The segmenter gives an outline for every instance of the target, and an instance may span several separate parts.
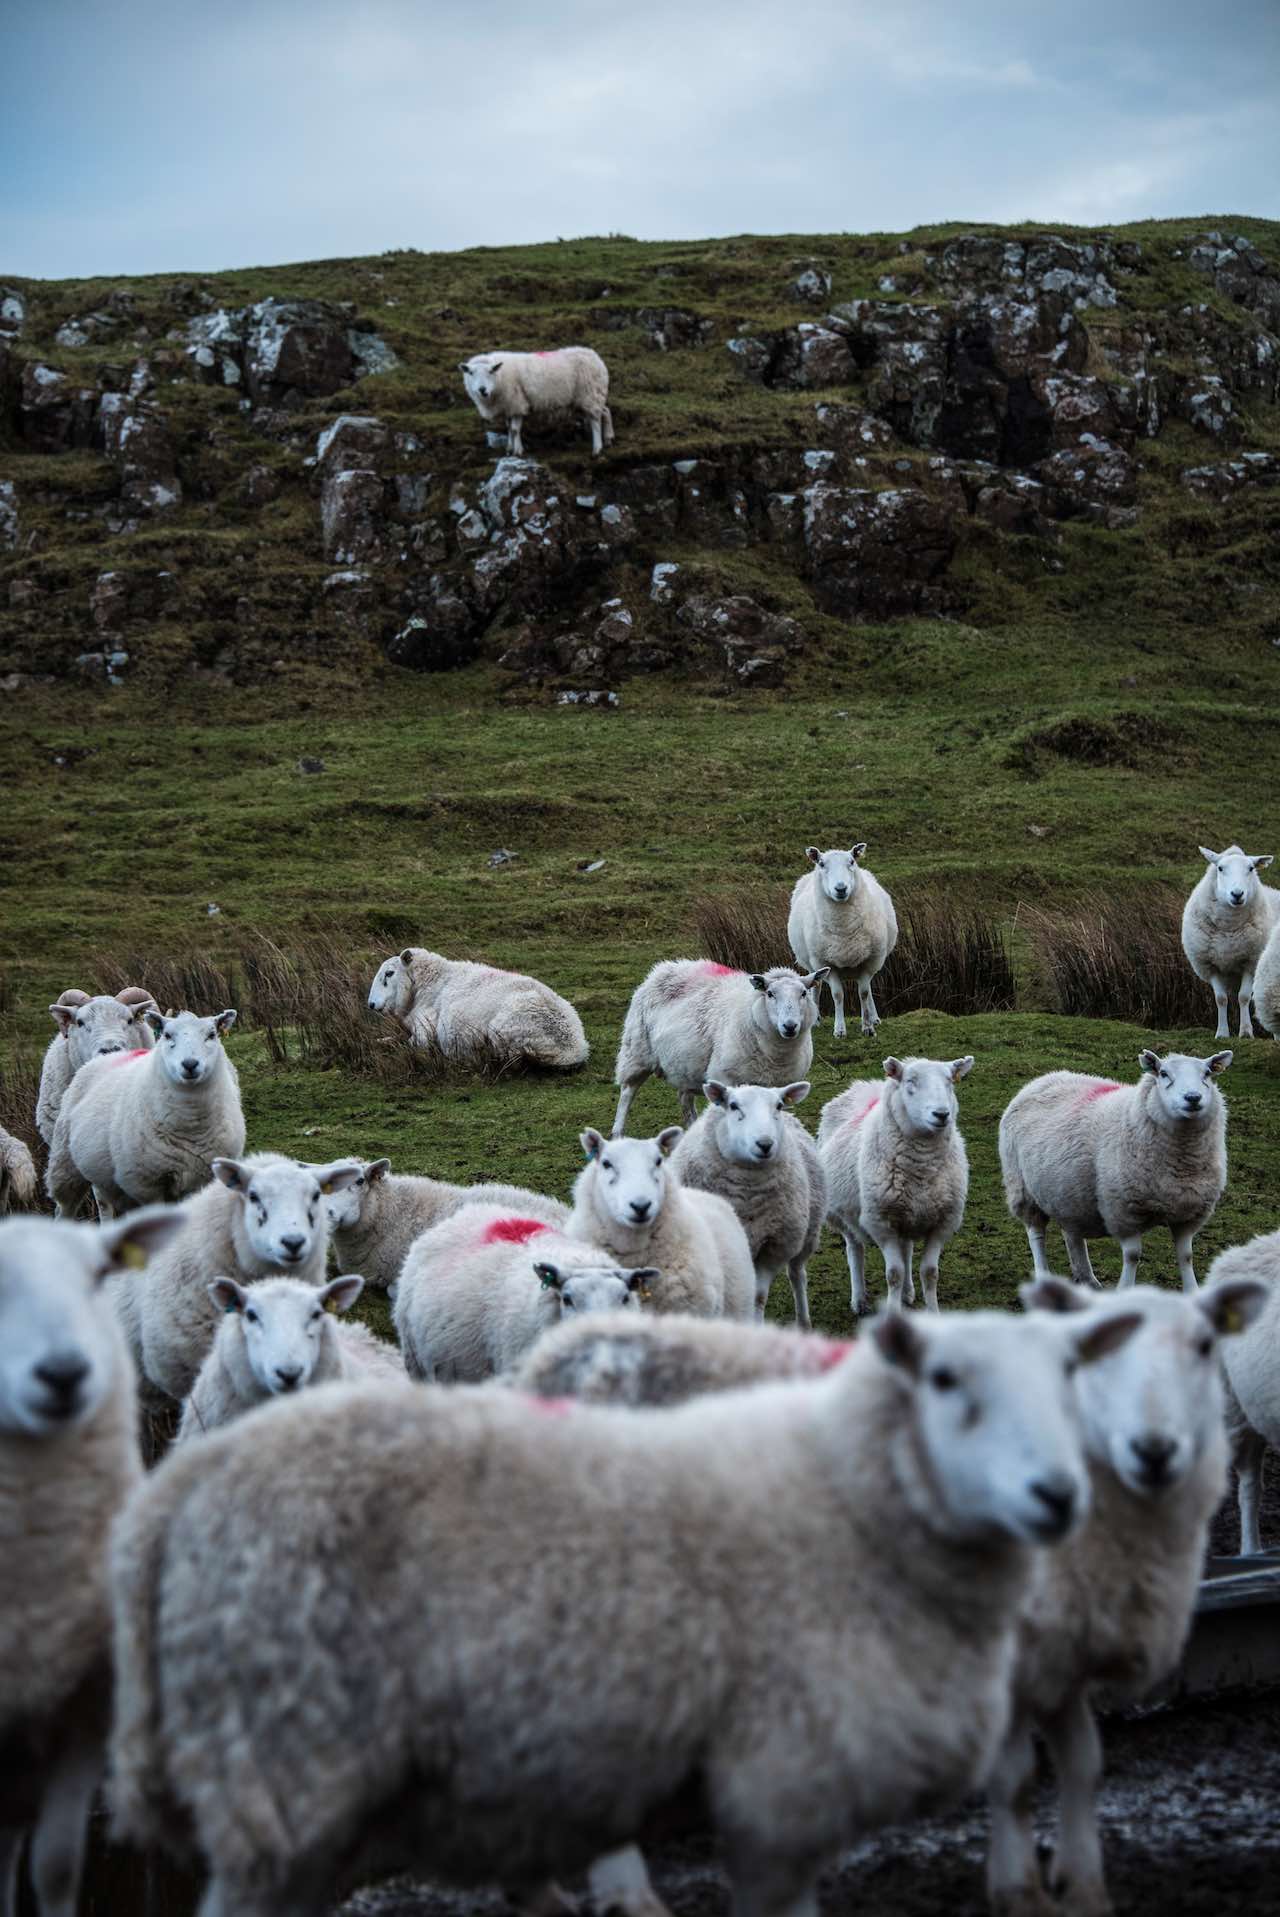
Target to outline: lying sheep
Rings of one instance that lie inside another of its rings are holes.
[[[1267,1448],[1280,1449],[1280,1231],[1274,1231],[1222,1252],[1211,1264],[1207,1279],[1208,1298],[1215,1299],[1221,1285],[1250,1279],[1264,1286],[1264,1305],[1241,1336],[1223,1345],[1222,1358],[1227,1380],[1227,1421],[1237,1478],[1237,1498],[1241,1530],[1241,1554],[1253,1555],[1263,1551],[1259,1522],[1264,1461]]]
[[[577,411],[590,423],[593,455],[597,456],[614,441],[613,419],[608,405],[609,375],[605,363],[593,349],[579,345],[551,351],[527,353],[491,352],[477,354],[459,364],[467,394],[483,420],[505,422],[509,455],[523,457],[522,427],[525,417],[563,411]]]
[[[414,1242],[397,1284],[394,1319],[409,1377],[425,1381],[474,1382],[511,1369],[547,1329],[567,1315],[613,1311],[637,1305],[659,1275],[655,1268],[621,1266],[596,1245],[573,1239],[538,1217],[515,1215],[505,1205],[467,1204]]]
[[[511,1375],[511,1386],[545,1397],[563,1397],[628,1406],[674,1405],[707,1391],[732,1389],[760,1382],[814,1378],[848,1355],[851,1343],[773,1326],[645,1313],[637,1316],[569,1322],[544,1334]]]
[[[245,1285],[281,1273],[318,1289],[325,1281],[329,1228],[323,1198],[359,1175],[359,1161],[341,1160],[318,1166],[304,1165],[275,1153],[259,1153],[241,1160],[218,1158],[213,1163],[213,1181],[187,1203],[185,1227],[142,1277],[113,1280],[113,1299],[140,1374],[154,1390],[177,1401],[189,1396],[218,1327],[219,1313],[206,1290],[210,1272],[228,1274]]]
[[[138,1050],[92,1060],[80,1068],[61,1103],[45,1181],[60,1217],[75,1207],[90,1187],[101,1218],[155,1200],[177,1200],[206,1183],[215,1157],[241,1152],[246,1136],[237,1075],[220,1042],[237,1018],[233,1009],[205,1018],[185,1010],[167,1018],[152,1010],[143,1013],[157,1040],[154,1051]]]
[[[21,1140],[0,1126],[0,1214],[34,1210],[38,1199],[38,1181],[30,1148]]]
[[[59,1029],[47,1047],[42,1067],[36,1112],[36,1126],[46,1143],[51,1145],[61,1100],[75,1073],[91,1058],[153,1047],[155,1040],[143,1014],[155,1009],[154,1000],[143,988],[129,986],[116,995],[93,997],[81,990],[69,987],[49,1010]]]
[[[361,1270],[366,1283],[388,1290],[395,1282],[411,1245],[419,1236],[468,1203],[501,1204],[511,1211],[559,1226],[570,1214],[566,1205],[517,1186],[498,1184],[459,1186],[421,1176],[392,1174],[388,1158],[362,1163],[359,1177],[325,1200],[338,1264]]]
[[[1275,1039],[1280,1037],[1280,921],[1278,921],[1264,946],[1253,976],[1253,1007],[1263,1028]]]
[[[940,1253],[962,1223],[968,1185],[968,1157],[959,1129],[955,1084],[973,1068],[972,1054],[949,1062],[918,1058],[884,1059],[884,1081],[856,1081],[823,1108],[818,1133],[819,1149],[827,1181],[829,1216],[843,1235],[851,1277],[851,1308],[855,1316],[868,1308],[864,1252],[875,1243],[884,1255],[889,1306],[894,1309],[914,1300],[913,1243],[922,1241],[920,1275],[927,1308],[936,1312]]]
[[[608,1251],[624,1265],[656,1265],[662,1278],[650,1288],[653,1309],[663,1312],[686,1312],[698,1316],[749,1319],[754,1315],[756,1282],[750,1244],[730,1204],[713,1193],[685,1188],[667,1163],[682,1134],[680,1127],[670,1127],[651,1139],[606,1138],[590,1127],[579,1136],[588,1161],[575,1183],[567,1235]]]
[[[790,1109],[807,1097],[811,1086],[806,1080],[778,1089],[752,1085],[726,1086],[710,1079],[703,1087],[709,1106],[680,1140],[671,1159],[671,1169],[685,1187],[714,1193],[730,1203],[746,1234],[754,1267],[756,1317],[762,1320],[773,1280],[785,1269],[791,1285],[797,1323],[807,1329],[810,1324],[807,1290],[807,1260],[817,1248],[826,1214],[826,1178],[816,1146]]]
[[[785,1085],[805,1077],[813,1060],[812,1028],[817,1016],[817,994],[825,968],[803,977],[788,967],[773,967],[767,973],[749,974],[708,961],[678,960],[658,963],[633,994],[623,1028],[615,1070],[620,1096],[613,1128],[615,1138],[622,1135],[636,1090],[651,1074],[666,1078],[678,1092],[684,1124],[694,1123],[697,1095],[708,1078],[727,1084]]]
[[[1084,1516],[1089,1495],[1068,1368],[1115,1334],[1088,1321],[975,1313],[927,1321],[889,1314],[822,1380],[733,1392],[661,1413],[545,1404],[515,1392],[336,1387],[275,1404],[177,1454],[139,1490],[115,1533],[112,1562],[119,1705],[112,1742],[113,1799],[120,1835],[139,1844],[191,1842],[210,1868],[205,1912],[278,1917],[324,1909],[348,1885],[399,1869],[530,1893],[628,1842],[682,1786],[700,1784],[740,1910],[811,1912],[817,1872],[860,1832],[953,1801],[983,1778],[1005,1730],[1016,1615],[1039,1545],[1061,1541]],[[788,1592],[788,1654],[779,1658],[777,1614],[759,1593]],[[877,1469],[868,1471],[856,1434],[879,1433]]]
[[[1253,1036],[1249,1002],[1255,990],[1255,970],[1271,931],[1280,917],[1280,892],[1261,884],[1258,871],[1272,863],[1272,855],[1247,855],[1235,844],[1219,854],[1200,846],[1207,867],[1185,904],[1182,922],[1182,948],[1195,974],[1212,985],[1217,1009],[1216,1038],[1229,1037],[1228,996],[1233,991],[1239,1000],[1239,1036]]]
[[[991,1818],[987,1878],[992,1909],[1009,1913],[1060,1909],[1084,1917],[1110,1912],[1095,1808],[1102,1753],[1091,1699],[1100,1687],[1114,1704],[1136,1703],[1177,1668],[1192,1617],[1211,1519],[1225,1489],[1227,1457],[1218,1366],[1219,1336],[1242,1327],[1260,1309],[1263,1288],[1246,1281],[1220,1285],[1192,1300],[1137,1286],[1110,1307],[1119,1317],[1137,1317],[1137,1328],[1121,1347],[1081,1372],[1077,1385],[1093,1497],[1088,1521],[1056,1553],[1038,1553],[1021,1620],[1014,1685],[1014,1717],[990,1782]],[[1044,1737],[1057,1775],[1062,1824],[1051,1876],[1057,1897],[1051,1906],[1045,1902],[1033,1823],[1035,1763],[1032,1728]],[[1084,1297],[1076,1286],[1053,1280],[1023,1287],[1026,1302],[1072,1313],[1082,1310]]]
[[[859,997],[862,1033],[872,1037],[880,1021],[873,994],[873,981],[897,945],[898,927],[893,902],[882,884],[858,863],[867,847],[860,841],[849,850],[806,847],[806,856],[814,869],[795,881],[788,920],[788,939],[800,970],[825,969],[834,1007],[834,1038],[846,1036],[844,997],[846,982],[855,981]]]
[[[383,962],[368,994],[368,1006],[397,1020],[417,1044],[437,1044],[446,1055],[467,1059],[468,1053],[481,1052],[508,1065],[569,1071],[584,1064],[590,1052],[580,1018],[573,1006],[541,981],[486,965],[447,959],[424,948],[409,947]]]
[[[294,1278],[265,1278],[246,1288],[230,1278],[217,1278],[206,1287],[213,1304],[224,1315],[185,1405],[175,1444],[214,1430],[268,1400],[313,1385],[341,1380],[356,1381],[376,1376],[405,1378],[405,1367],[400,1352],[357,1321],[340,1321],[334,1314],[347,1311],[363,1290],[363,1278],[349,1274],[318,1287]]]
[[[1120,1285],[1134,1284],[1144,1232],[1159,1224],[1169,1227],[1184,1291],[1197,1289],[1191,1247],[1195,1235],[1212,1214],[1226,1185],[1226,1107],[1214,1080],[1232,1063],[1230,1050],[1203,1059],[1171,1053],[1163,1058],[1148,1048],[1138,1055],[1143,1074],[1133,1087],[1069,1071],[1054,1071],[1030,1081],[1012,1098],[999,1123],[999,1150],[1009,1211],[1026,1227],[1036,1277],[1049,1277],[1044,1235],[1050,1220],[1061,1225],[1074,1280],[1097,1286],[1085,1240],[1102,1234],[1119,1240],[1124,1254]]]
[[[40,1917],[71,1917],[76,1908],[89,1809],[101,1775],[110,1704],[109,1631],[106,1550],[110,1522],[140,1477],[133,1372],[100,1284],[105,1273],[140,1264],[181,1225],[181,1213],[148,1210],[102,1228],[29,1217],[0,1222],[0,1549],[6,1569],[0,1581],[0,1750],[3,1754],[3,1800],[0,1804],[0,1906],[16,1912],[21,1851],[29,1836],[29,1869]]]

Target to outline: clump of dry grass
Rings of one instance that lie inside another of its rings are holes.
[[[1160,1030],[1174,1030],[1203,1024],[1212,1007],[1208,988],[1192,971],[1181,948],[1182,897],[1171,890],[1150,890],[1130,896],[1092,895],[1068,912],[1032,911],[1022,916],[1036,964],[1050,990],[1053,1010],[1069,1015],[1116,1019]]]

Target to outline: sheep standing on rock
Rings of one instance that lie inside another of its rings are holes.
[[[1009,1211],[1026,1227],[1036,1277],[1050,1277],[1044,1237],[1050,1220],[1061,1225],[1074,1280],[1096,1286],[1086,1240],[1105,1235],[1120,1241],[1123,1253],[1121,1286],[1135,1283],[1144,1232],[1160,1224],[1169,1227],[1184,1291],[1197,1290],[1191,1242],[1215,1209],[1227,1182],[1226,1107],[1215,1080],[1233,1061],[1229,1050],[1205,1059],[1143,1050],[1139,1055],[1142,1075],[1135,1086],[1067,1071],[1054,1071],[1028,1082],[1009,1102],[999,1124],[999,1150]]]
[[[791,1285],[797,1323],[807,1329],[810,1324],[807,1290],[807,1260],[817,1248],[827,1210],[826,1178],[816,1146],[791,1109],[809,1095],[810,1085],[805,1080],[779,1089],[750,1085],[729,1087],[710,1079],[703,1087],[709,1106],[680,1140],[671,1159],[671,1169],[684,1186],[716,1194],[731,1205],[746,1233],[755,1270],[756,1318],[762,1318],[773,1281],[785,1268]]]
[[[494,1184],[460,1186],[422,1176],[392,1174],[389,1158],[361,1163],[359,1176],[325,1200],[338,1264],[361,1271],[367,1284],[389,1290],[394,1285],[410,1247],[418,1237],[467,1204],[498,1204],[519,1215],[544,1219],[548,1224],[563,1225],[570,1209],[561,1202],[514,1185]]]
[[[42,1067],[36,1112],[37,1128],[47,1144],[51,1145],[62,1099],[75,1073],[92,1058],[154,1047],[155,1038],[143,1015],[156,1007],[151,995],[142,988],[129,986],[116,995],[93,997],[81,990],[69,987],[49,1010],[59,1028],[47,1047]]]
[[[697,1316],[751,1319],[755,1310],[756,1280],[749,1241],[731,1205],[712,1192],[685,1188],[668,1162],[683,1133],[672,1126],[651,1139],[606,1138],[590,1127],[580,1135],[587,1163],[575,1182],[573,1211],[566,1229],[568,1235],[609,1251],[622,1265],[655,1265],[662,1277],[651,1289],[651,1306],[659,1312],[686,1312]]]
[[[206,1018],[184,1011],[167,1018],[152,1010],[143,1014],[156,1037],[156,1047],[91,1060],[79,1069],[62,1099],[45,1183],[61,1217],[76,1206],[89,1186],[102,1218],[143,1203],[182,1198],[207,1182],[214,1158],[243,1150],[245,1130],[237,1075],[220,1042],[237,1017],[233,1009]]]
[[[849,850],[805,848],[813,869],[795,882],[788,920],[788,937],[798,967],[805,971],[824,967],[834,1006],[834,1038],[846,1036],[844,996],[846,983],[855,981],[859,997],[862,1034],[872,1037],[881,1019],[873,996],[873,981],[897,945],[898,925],[891,897],[877,879],[857,863],[866,850],[866,842],[859,842]]]
[[[32,1152],[22,1140],[0,1127],[0,1214],[35,1210],[38,1197],[38,1183]]]
[[[694,1123],[697,1094],[709,1078],[725,1084],[782,1086],[804,1078],[813,1062],[812,1028],[817,1016],[817,991],[827,971],[820,968],[804,978],[788,967],[775,967],[764,973],[749,974],[710,961],[678,960],[656,964],[634,993],[625,1020],[614,1072],[621,1094],[612,1130],[621,1137],[636,1090],[652,1074],[666,1078],[678,1092],[684,1123]]]
[[[817,1139],[827,1180],[829,1215],[844,1237],[851,1278],[851,1308],[855,1316],[867,1309],[866,1246],[876,1244],[884,1256],[890,1308],[914,1301],[912,1262],[915,1241],[922,1241],[920,1275],[927,1308],[936,1312],[940,1252],[961,1226],[968,1189],[968,1159],[959,1129],[955,1083],[970,1071],[975,1060],[968,1055],[948,1062],[916,1058],[885,1058],[883,1081],[857,1081],[823,1107]]]
[[[508,451],[512,456],[523,457],[522,426],[526,416],[574,410],[585,417],[591,426],[593,456],[614,441],[613,419],[608,405],[609,375],[605,363],[591,347],[573,346],[545,352],[489,352],[476,355],[459,364],[468,396],[483,420],[504,422],[508,437]]]
[[[1235,844],[1219,854],[1200,846],[1207,868],[1187,900],[1182,919],[1182,941],[1185,954],[1195,974],[1212,985],[1217,1009],[1216,1038],[1229,1037],[1228,998],[1233,991],[1238,997],[1240,1037],[1253,1036],[1250,1006],[1255,987],[1255,971],[1273,927],[1280,918],[1280,891],[1264,886],[1258,872],[1272,863],[1272,855],[1247,855]]]
[[[1264,1461],[1267,1448],[1280,1449],[1280,1231],[1274,1231],[1223,1252],[1213,1261],[1206,1280],[1210,1299],[1220,1286],[1248,1278],[1266,1287],[1262,1310],[1243,1333],[1223,1346],[1222,1356],[1227,1382],[1227,1423],[1237,1475],[1237,1498],[1241,1529],[1241,1554],[1252,1555],[1264,1550],[1259,1525]]]
[[[483,964],[447,959],[424,948],[408,948],[382,962],[369,993],[368,1006],[397,1020],[416,1044],[437,1044],[444,1054],[466,1060],[469,1053],[479,1053],[507,1065],[570,1071],[584,1064],[590,1052],[579,1016],[570,1003],[540,981]]]

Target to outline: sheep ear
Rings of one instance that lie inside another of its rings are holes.
[[[818,968],[808,975],[802,978],[802,982],[808,990],[815,991],[828,976],[831,970],[829,965]]]
[[[470,369],[471,361],[467,360],[458,363],[458,370],[465,375]]]
[[[227,1008],[217,1014],[214,1021],[217,1032],[221,1035],[229,1031],[236,1021],[238,1014],[234,1008]]]
[[[399,955],[400,960],[403,964],[408,965],[412,962],[413,948],[405,948]]]
[[[884,1362],[907,1372],[913,1377],[919,1377],[924,1353],[924,1339],[914,1322],[901,1311],[882,1311],[871,1325],[870,1336]]]
[[[1207,1062],[1210,1070],[1216,1075],[1226,1070],[1231,1064],[1233,1060],[1233,1052],[1229,1050],[1223,1050],[1211,1056]]]
[[[1198,849],[1208,864],[1216,864],[1218,857],[1217,853],[1202,845]]]
[[[654,1266],[629,1270],[626,1275],[627,1288],[630,1293],[645,1301],[650,1298],[652,1285],[661,1278],[661,1271]]]
[[[156,1008],[150,1007],[144,1013],[145,1022],[157,1037],[163,1033],[165,1023],[165,1019]]]
[[[1228,1280],[1211,1286],[1198,1295],[1195,1302],[1218,1335],[1232,1335],[1244,1331],[1263,1311],[1271,1294],[1271,1285],[1255,1279]]]
[[[76,1008],[60,1003],[54,1003],[47,1008],[58,1025],[60,1033],[65,1036],[74,1024]]]
[[[729,1094],[729,1088],[719,1081],[708,1080],[703,1083],[702,1090],[709,1103],[716,1106],[724,1106],[727,1102]]]
[[[378,1182],[385,1178],[391,1169],[391,1159],[383,1157],[370,1163],[365,1168],[365,1176],[368,1183],[373,1184]]]
[[[1251,861],[1254,870],[1269,866],[1273,861],[1273,855],[1266,854],[1254,856]]]
[[[1081,1287],[1069,1281],[1054,1277],[1048,1277],[1023,1283],[1019,1288],[1019,1297],[1028,1311],[1037,1309],[1062,1314],[1073,1313],[1088,1309],[1092,1301]]]
[[[891,1080],[900,1081],[903,1076],[903,1064],[897,1057],[889,1056],[884,1059],[883,1064],[885,1076]]]
[[[810,845],[805,848],[805,856],[810,863],[815,866],[820,865],[822,860],[822,852],[818,847]]]
[[[683,1135],[683,1128],[679,1126],[670,1126],[658,1134],[655,1140],[658,1150],[664,1158],[669,1156]]]
[[[850,848],[850,856],[857,863],[865,853],[867,849],[868,842],[864,841],[859,841]]]
[[[246,1172],[243,1163],[234,1159],[218,1157],[213,1160],[210,1167],[212,1175],[229,1189],[234,1191],[242,1189],[247,1182]]]
[[[535,1262],[533,1269],[541,1284],[545,1288],[559,1293],[562,1288],[564,1280],[559,1268],[554,1264],[547,1262]]]
[[[491,375],[496,374],[501,368],[504,363],[501,359],[489,361],[488,371]]]
[[[1125,1343],[1144,1323],[1143,1315],[1137,1311],[1124,1312],[1109,1310],[1089,1317],[1078,1329],[1073,1329],[1072,1340],[1080,1363],[1089,1364],[1109,1355]]]
[[[586,1159],[590,1162],[598,1159],[605,1147],[606,1141],[601,1133],[593,1128],[587,1128],[580,1135],[580,1142]]]
[[[206,1289],[213,1302],[225,1313],[230,1314],[242,1312],[247,1302],[247,1291],[230,1277],[220,1277],[207,1284]]]
[[[153,1001],[146,1001],[138,1004],[132,1009],[130,1022],[148,1022],[150,1014],[158,1011]]]
[[[1139,1052],[1139,1062],[1141,1070],[1146,1073],[1154,1073],[1158,1071],[1161,1061],[1159,1056],[1154,1050],[1147,1048]]]
[[[319,1291],[318,1296],[326,1310],[336,1314],[345,1312],[356,1302],[364,1287],[364,1278],[356,1274],[348,1274],[332,1280]]]
[[[363,1174],[363,1168],[359,1160],[344,1159],[325,1165],[312,1167],[319,1183],[322,1195],[328,1196],[345,1189],[356,1183]]]
[[[812,1084],[808,1081],[799,1081],[782,1088],[779,1095],[783,1103],[789,1106],[797,1105],[809,1096]]]
[[[973,1055],[966,1055],[963,1057],[952,1061],[950,1067],[950,1075],[953,1082],[967,1076],[973,1067],[975,1060]]]
[[[749,975],[750,982],[754,989],[760,992],[764,992],[767,988],[767,981],[764,975],[759,973]]]
[[[170,1241],[187,1222],[187,1212],[182,1207],[154,1205],[97,1229],[98,1244],[105,1257],[99,1272],[140,1269],[146,1265],[150,1256]]]

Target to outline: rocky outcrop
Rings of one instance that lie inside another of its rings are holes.
[[[1188,254],[1189,265],[1210,279],[1220,294],[1255,313],[1272,332],[1280,332],[1280,277],[1247,238],[1242,236],[1226,239],[1220,232],[1210,232],[1195,240]]]
[[[397,357],[372,328],[317,300],[268,299],[238,310],[221,309],[192,318],[184,329],[188,355],[197,376],[220,384],[242,388],[255,404],[273,406],[301,397],[323,397],[340,390],[365,376],[393,370]]]

